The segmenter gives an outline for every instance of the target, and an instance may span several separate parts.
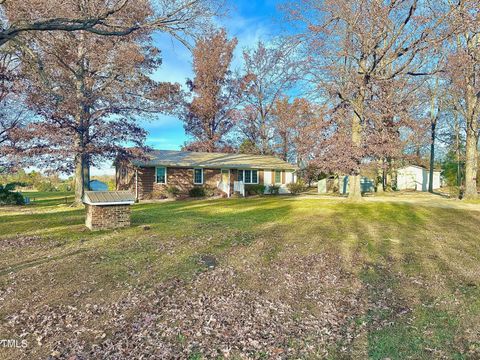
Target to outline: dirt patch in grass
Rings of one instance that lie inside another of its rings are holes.
[[[24,248],[33,246],[38,248],[51,246],[51,244],[46,242],[39,236],[30,236],[16,235],[18,236],[0,239],[0,251],[4,251],[13,249],[20,250]]]
[[[121,300],[110,305],[86,304],[78,308],[69,306],[47,307],[35,312],[25,309],[9,317],[9,329],[20,337],[27,339],[32,346],[23,353],[24,357],[48,353],[55,357],[64,358],[75,356],[80,359],[95,358],[152,358],[184,358],[200,355],[210,358],[236,356],[255,358],[323,357],[334,354],[346,356],[351,355],[352,344],[362,331],[362,326],[354,321],[365,310],[361,298],[362,287],[351,274],[345,273],[333,265],[340,260],[336,256],[323,254],[304,257],[293,257],[272,263],[269,268],[260,269],[246,268],[241,272],[231,267],[220,267],[200,273],[191,282],[184,280],[172,280],[150,289],[142,288],[131,289]],[[255,281],[244,286],[245,281]]]

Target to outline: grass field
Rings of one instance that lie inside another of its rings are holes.
[[[0,358],[95,358],[250,358],[457,359],[480,358],[480,203],[465,204],[432,196],[372,198],[357,204],[334,198],[275,197],[138,204],[133,207],[131,228],[113,231],[89,232],[84,226],[84,211],[65,205],[65,194],[32,194],[35,200],[31,206],[0,208],[0,339],[27,340],[26,347],[17,349],[0,348]]]

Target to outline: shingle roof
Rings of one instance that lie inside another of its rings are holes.
[[[250,169],[248,168],[268,169],[297,170],[296,166],[273,156],[242,154],[220,153],[192,152],[184,151],[162,150],[155,150],[147,155],[150,160],[144,161],[134,159],[133,164],[137,166],[146,167],[160,166],[183,167],[221,168],[230,169]]]
[[[92,205],[109,205],[132,204],[135,202],[135,196],[131,192],[127,191],[86,191],[84,195],[84,203]]]

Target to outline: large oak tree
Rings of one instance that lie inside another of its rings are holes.
[[[152,41],[148,32],[138,31],[122,38],[104,37],[89,33],[66,33],[38,34],[30,39],[30,44],[35,48],[36,56],[30,59],[24,58],[22,73],[30,83],[27,94],[27,103],[36,114],[38,119],[29,124],[29,133],[33,138],[27,156],[35,156],[38,160],[37,165],[49,169],[66,172],[74,171],[76,182],[76,202],[81,202],[84,190],[89,186],[89,172],[90,166],[114,157],[120,152],[126,152],[125,145],[132,145],[142,147],[146,133],[137,123],[138,116],[165,111],[165,100],[179,91],[177,87],[154,82],[149,76],[160,64],[160,55],[158,49],[150,45]],[[148,7],[132,5],[127,9],[129,17],[140,22],[150,13]],[[82,12],[82,7],[77,11]]]
[[[124,150],[123,144],[140,145],[146,133],[134,121],[141,114],[168,111],[163,100],[178,92],[178,88],[153,82],[149,76],[150,72],[161,64],[158,50],[148,45],[153,40],[148,36],[154,31],[166,32],[188,47],[194,38],[210,28],[210,21],[220,8],[215,0],[178,0],[142,1],[120,0],[116,1],[96,0],[69,1],[49,0],[27,0],[22,2],[6,0],[0,3],[3,14],[1,26],[0,43],[15,51],[21,62],[22,76],[28,77],[28,104],[38,116],[21,140],[30,140],[28,151],[23,148],[14,148],[26,158],[37,155],[38,163],[58,170],[71,171],[75,167],[77,188],[76,201],[80,201],[84,189],[88,186],[90,165]],[[21,123],[17,120],[8,123],[8,134],[18,134],[17,127]]]
[[[233,151],[231,144],[227,141],[227,137],[235,124],[235,109],[239,102],[240,82],[234,78],[230,69],[234,50],[237,44],[237,39],[228,40],[226,31],[222,29],[213,33],[208,36],[197,41],[193,54],[194,58],[193,68],[195,75],[194,79],[189,81],[191,100],[186,102],[182,110],[181,116],[184,122],[184,127],[187,134],[193,137],[193,140],[185,145],[185,149],[196,151],[212,152],[217,151]]]

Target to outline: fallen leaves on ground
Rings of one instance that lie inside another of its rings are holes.
[[[340,266],[333,266],[341,260],[335,255],[317,254],[305,257],[290,256],[260,269],[249,267],[238,269],[228,266],[219,267],[199,274],[191,281],[174,279],[152,288],[133,288],[127,291],[122,300],[111,304],[87,304],[77,307],[63,305],[55,307],[46,306],[40,309],[25,309],[9,318],[9,328],[21,337],[30,340],[30,345],[23,354],[27,358],[36,352],[43,353],[47,348],[51,358],[91,359],[156,358],[185,358],[195,355],[213,358],[218,356],[248,358],[284,358],[309,356],[324,357],[333,352],[348,355],[352,343],[363,329],[354,321],[364,310],[361,293],[362,287],[352,274],[342,271]]]

